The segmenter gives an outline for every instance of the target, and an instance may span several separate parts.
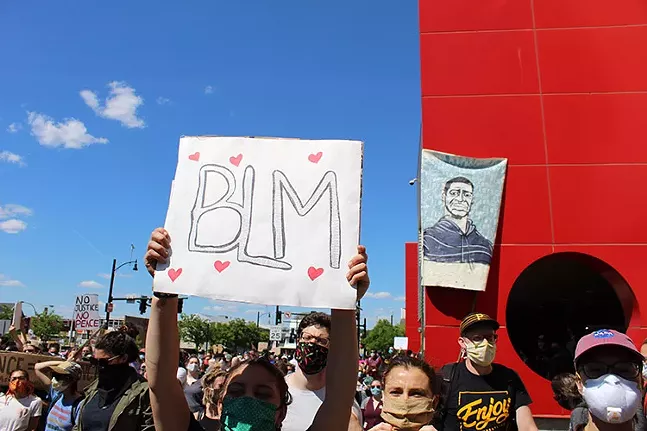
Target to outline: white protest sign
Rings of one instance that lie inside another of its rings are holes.
[[[282,327],[277,325],[278,326],[272,326],[270,327],[269,340],[272,341],[281,341],[282,337]]]
[[[393,345],[394,349],[401,350],[408,350],[408,337],[394,337],[394,343]]]
[[[76,297],[74,312],[75,327],[77,331],[82,330],[95,330],[100,328],[100,320],[98,300],[98,294],[84,294]]]
[[[22,302],[17,302],[14,307],[12,321],[12,325],[18,330],[22,330],[22,320],[23,316],[22,309]]]
[[[363,145],[360,141],[308,140],[267,138],[183,137],[180,141],[176,174],[173,182],[165,227],[171,238],[171,255],[166,264],[158,266],[154,282],[154,291],[202,296],[215,299],[264,304],[329,308],[355,309],[356,292],[346,281],[347,264],[356,253],[359,237],[362,164]]]

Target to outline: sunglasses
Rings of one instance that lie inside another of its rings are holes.
[[[89,361],[91,365],[98,367],[104,367],[109,366],[111,361],[120,357],[120,355],[109,358],[102,358],[98,359],[94,357],[89,358],[88,361]]]
[[[10,378],[10,382],[17,381],[22,381],[26,380],[26,377],[24,376],[15,376]]]
[[[498,334],[490,334],[486,335],[476,334],[466,338],[473,342],[478,343],[482,342],[483,340],[487,340],[488,342],[493,344],[497,342],[498,338]]]
[[[606,374],[613,374],[628,380],[636,379],[641,374],[641,364],[633,362],[620,362],[610,365],[599,362],[590,362],[578,367],[578,371],[591,379],[596,379]]]

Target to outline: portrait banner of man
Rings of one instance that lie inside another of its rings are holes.
[[[422,150],[419,175],[420,199],[419,206],[421,275],[422,286],[439,286],[479,291],[485,290],[497,229],[507,165],[507,158],[480,159],[453,155],[430,150]]]

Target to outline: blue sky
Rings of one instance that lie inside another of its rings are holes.
[[[362,301],[369,324],[394,312],[396,320],[404,303],[404,242],[416,240],[416,190],[407,183],[416,173],[420,118],[420,88],[417,2],[376,0],[280,1],[258,0],[169,2],[152,0],[96,2],[71,0],[66,2],[9,0],[0,3],[0,37],[4,62],[0,70],[0,302],[28,301],[40,308],[51,303],[61,314],[70,315],[76,294],[90,292],[106,298],[112,259],[129,260],[131,243],[135,245],[134,257],[142,258],[151,229],[163,225],[180,135],[280,136],[284,137],[357,139],[365,141],[362,241],[369,249],[373,297]],[[266,311],[272,307],[220,303],[192,297],[185,305],[185,311],[256,319],[256,310]],[[115,295],[150,294],[151,278],[142,270],[134,273],[124,266],[115,282]],[[137,306],[117,303],[114,315],[138,315]]]

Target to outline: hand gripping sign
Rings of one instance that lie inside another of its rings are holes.
[[[347,263],[356,252],[359,236],[363,144],[359,141],[305,140],[272,138],[184,137],[180,141],[178,162],[165,225],[171,237],[171,255],[166,265],[159,265],[154,284],[154,291],[195,295],[216,299],[265,304],[352,309],[355,305],[356,292],[346,281]]]

